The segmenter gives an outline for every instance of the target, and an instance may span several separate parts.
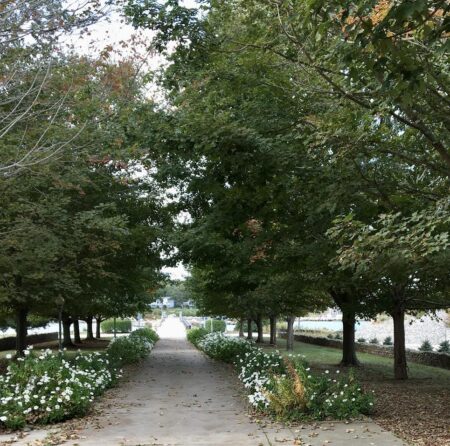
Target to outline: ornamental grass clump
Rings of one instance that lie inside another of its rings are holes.
[[[55,422],[82,415],[86,412],[95,396],[100,394],[107,388],[113,385],[119,376],[120,372],[111,362],[106,355],[97,352],[84,355],[79,354],[74,359],[68,360],[64,353],[54,353],[50,350],[34,353],[30,348],[25,351],[26,356],[10,363],[6,374],[0,377],[0,422],[7,428],[16,429],[26,425],[38,423],[43,424]]]

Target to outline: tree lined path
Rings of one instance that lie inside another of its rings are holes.
[[[65,438],[72,436],[65,444],[73,446],[124,445],[142,446],[155,445],[181,445],[185,446],[204,445],[214,446],[225,445],[253,446],[283,444],[289,445],[308,444],[315,446],[329,444],[334,446],[347,444],[351,441],[352,446],[380,446],[403,445],[401,441],[372,422],[342,423],[316,423],[309,425],[285,428],[264,419],[257,421],[248,415],[244,396],[234,373],[229,367],[208,358],[185,340],[185,328],[177,318],[168,318],[159,329],[161,338],[149,358],[129,372],[119,387],[110,391],[95,406],[93,416],[67,423],[63,428]],[[50,435],[57,438],[58,432],[39,430],[12,444],[19,445],[43,445],[42,440]]]

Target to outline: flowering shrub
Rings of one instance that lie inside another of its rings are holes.
[[[327,418],[344,419],[371,413],[373,405],[373,395],[364,393],[351,373],[347,376],[342,376],[338,370],[332,377],[328,370],[321,374],[313,374],[303,356],[299,355],[291,355],[284,357],[277,351],[269,353],[247,341],[237,338],[230,338],[218,333],[205,335],[198,343],[198,347],[207,353],[210,357],[228,362],[233,362],[239,371],[239,377],[247,391],[250,404],[256,408],[273,414],[284,419],[323,419]]]
[[[95,396],[102,394],[108,388],[115,384],[121,374],[120,365],[138,361],[151,351],[154,344],[147,339],[155,334],[146,331],[128,337],[118,338],[112,342],[105,353],[78,354],[72,359],[68,359],[65,352],[55,353],[50,350],[33,352],[31,346],[26,350],[24,358],[19,358],[9,364],[5,375],[0,375],[0,424],[12,429],[20,428],[27,424],[41,423],[45,424],[83,415],[88,409]]]
[[[93,353],[85,355],[77,355],[73,360],[69,361],[64,354],[55,354],[50,349],[36,354],[27,348],[25,358],[18,358],[17,362],[12,362],[8,367],[6,375],[0,376],[0,420],[7,428],[19,428],[28,423],[47,423],[59,421],[84,414],[95,396],[100,394],[114,383],[119,376],[119,372],[110,362],[106,355],[98,353]]]
[[[153,347],[153,342],[149,341],[145,335],[136,334],[132,336],[119,337],[112,340],[108,347],[107,351],[108,355],[115,364],[129,364],[138,362],[149,354]]]
[[[198,347],[211,357],[228,363],[232,363],[239,356],[250,350],[252,347],[250,343],[240,338],[234,338],[226,336],[220,332],[213,332],[201,338],[198,342]]]
[[[131,331],[130,337],[134,337],[139,336],[144,338],[148,341],[154,344],[159,340],[159,337],[157,333],[153,329],[146,327],[145,328],[141,328],[137,329],[132,332]]]

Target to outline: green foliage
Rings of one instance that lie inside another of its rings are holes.
[[[116,319],[115,324],[116,333],[130,333],[132,329],[132,321],[128,319]],[[113,333],[114,331],[114,319],[110,319],[103,321],[101,324],[101,330],[105,333]]]
[[[387,345],[388,346],[393,345],[392,338],[389,336],[387,337],[383,340],[383,345]]]
[[[336,333],[334,337],[334,339],[338,340],[342,340],[342,334],[338,333]]]
[[[208,334],[208,331],[201,327],[199,328],[193,328],[187,331],[187,337],[188,341],[192,343],[193,345],[197,347],[202,338]]]
[[[205,321],[204,327],[207,332],[225,332],[226,328],[226,322],[222,320],[214,319],[209,319]]]
[[[440,343],[437,351],[441,353],[450,353],[450,342],[448,341],[444,341]]]
[[[425,339],[419,348],[419,351],[425,352],[429,352],[433,351],[433,348],[431,344],[427,339],[426,341]]]
[[[130,337],[142,337],[146,339],[153,344],[154,344],[159,340],[159,336],[156,332],[156,331],[148,327],[143,327],[145,328],[140,328],[135,330],[131,332]]]
[[[362,338],[358,338],[357,341],[359,343],[366,343],[366,339],[361,337]]]
[[[371,344],[379,344],[379,340],[375,337],[369,340],[370,345]]]

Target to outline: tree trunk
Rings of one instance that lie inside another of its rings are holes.
[[[294,326],[295,316],[289,316],[287,319],[287,338],[286,349],[291,352],[294,348]]]
[[[62,318],[63,332],[63,344],[62,342],[63,347],[72,347],[73,345],[71,338],[71,334],[70,329],[72,322],[72,318],[66,316]]]
[[[93,318],[92,316],[88,316],[85,320],[87,325],[87,331],[86,340],[93,340],[95,339],[93,335]]]
[[[239,337],[242,338],[244,337],[244,318],[240,318],[239,323]]]
[[[256,321],[258,331],[257,340],[256,342],[259,343],[264,343],[263,330],[263,321],[261,315],[258,315]]]
[[[73,321],[74,331],[74,341],[77,345],[78,344],[82,343],[80,334],[79,321],[76,317]]]
[[[247,339],[251,340],[253,339],[252,324],[252,319],[250,318],[248,319],[247,320]]]
[[[276,329],[277,320],[275,316],[271,316],[270,319],[270,344],[276,346],[277,340],[277,336]]]
[[[19,358],[19,356],[24,356],[24,351],[27,345],[27,320],[28,310],[23,308],[18,308],[16,311],[16,354]]]
[[[360,364],[358,360],[356,355],[355,344],[355,323],[356,321],[355,312],[347,309],[342,310],[343,336],[343,344],[341,366],[359,366]]]
[[[393,321],[394,325],[394,373],[395,379],[403,380],[408,378],[407,365],[406,359],[405,338],[405,332],[404,321],[405,313],[403,309],[396,309],[392,314]]]
[[[99,339],[101,338],[101,326],[102,318],[98,317],[96,317],[96,338]]]

